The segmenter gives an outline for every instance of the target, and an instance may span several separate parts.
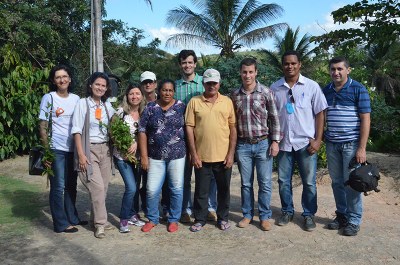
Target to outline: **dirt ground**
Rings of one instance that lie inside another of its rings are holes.
[[[294,199],[296,210],[294,221],[285,227],[274,226],[270,232],[264,232],[259,229],[259,222],[257,218],[248,228],[242,229],[234,225],[241,219],[240,204],[240,177],[235,165],[231,188],[231,207],[230,220],[232,228],[225,232],[219,230],[210,222],[202,232],[191,233],[186,225],[180,225],[178,233],[167,233],[165,224],[160,224],[149,233],[142,233],[138,227],[132,227],[131,232],[126,234],[120,234],[117,228],[119,220],[118,215],[124,187],[121,178],[118,174],[111,181],[107,202],[109,220],[116,228],[106,233],[106,238],[101,240],[95,238],[89,227],[79,227],[79,232],[74,234],[57,234],[53,232],[51,218],[47,204],[48,192],[44,178],[40,176],[28,176],[27,171],[27,156],[0,162],[0,175],[6,175],[32,183],[40,183],[43,188],[43,206],[40,218],[32,224],[34,234],[24,237],[20,237],[5,241],[0,238],[0,264],[218,264],[377,264],[400,264],[400,198],[399,194],[400,166],[400,156],[375,153],[368,153],[368,160],[381,168],[380,193],[374,193],[364,198],[364,217],[359,235],[355,237],[340,236],[337,231],[328,230],[323,227],[333,218],[335,207],[329,177],[326,170],[320,171],[318,177],[318,210],[315,220],[318,227],[312,232],[303,231],[301,227],[302,223],[300,198],[302,186],[294,187]],[[77,205],[82,219],[88,220],[89,216],[88,194],[80,183]],[[280,214],[280,203],[275,175],[272,199],[273,223]]]

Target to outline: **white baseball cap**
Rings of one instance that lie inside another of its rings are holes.
[[[143,72],[140,76],[140,82],[142,82],[146,80],[149,80],[156,81],[156,76],[153,72],[147,71]]]
[[[208,69],[204,72],[203,77],[203,81],[204,83],[211,82],[217,82],[219,83],[221,79],[220,77],[220,73],[217,70],[213,69]]]

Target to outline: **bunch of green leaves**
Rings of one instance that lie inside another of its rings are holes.
[[[117,117],[112,120],[112,121],[109,127],[111,138],[115,147],[116,147],[123,157],[126,157],[129,161],[133,163],[137,163],[137,160],[134,154],[128,153],[128,150],[135,141],[135,139],[131,136],[130,129],[129,125],[122,119],[118,117]]]
[[[44,150],[44,154],[42,160],[43,165],[46,161],[52,163],[53,163],[55,159],[55,155],[53,151],[52,150],[52,143],[51,134],[50,130],[52,130],[52,121],[53,120],[49,119],[53,105],[50,103],[45,107],[50,111],[45,112],[45,114],[46,118],[50,121],[46,129],[47,139],[46,144],[42,145],[42,146]],[[46,175],[46,173],[48,177],[54,176],[54,173],[51,167],[45,167],[45,169],[42,175]]]

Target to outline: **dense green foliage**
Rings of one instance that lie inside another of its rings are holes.
[[[0,77],[0,161],[13,155],[17,152],[20,153],[28,150],[30,146],[34,145],[38,143],[38,122],[39,106],[42,95],[48,91],[48,87],[46,83],[48,73],[48,69],[42,69],[34,68],[30,62],[22,62],[17,54],[12,50],[7,47],[4,47],[7,51],[2,59]]]
[[[333,12],[332,15],[335,23],[343,24],[352,21],[357,23],[359,27],[355,28],[337,30],[329,32],[321,36],[316,37],[315,40],[326,49],[333,46],[337,46],[338,43],[343,46],[350,46],[352,47],[364,44],[368,47],[373,44],[380,42],[386,43],[397,40],[400,33],[400,25],[399,21],[400,17],[400,4],[398,0],[363,0],[355,3],[347,5]]]
[[[245,57],[255,57],[258,62],[258,80],[268,86],[282,76],[279,66],[280,55],[287,49],[299,50],[304,52],[302,73],[318,82],[322,88],[330,81],[327,62],[333,56],[340,55],[348,57],[352,68],[351,76],[369,89],[372,101],[372,121],[370,147],[376,150],[400,152],[399,126],[400,116],[400,69],[399,8],[398,0],[380,0],[362,1],[342,7],[332,13],[336,23],[345,23],[349,21],[360,21],[360,29],[332,32],[312,38],[319,43],[313,50],[309,46],[309,35],[299,36],[298,30],[288,29],[283,36],[274,35],[287,24],[275,24],[268,26],[270,21],[280,16],[282,9],[277,5],[261,4],[256,1],[244,1],[244,6],[237,1],[220,0],[216,1],[193,0],[194,5],[203,12],[196,13],[183,6],[170,11],[168,18],[170,23],[184,26],[197,31],[195,35],[206,43],[220,48],[222,53],[215,55],[201,55],[196,70],[200,75],[210,66],[220,71],[222,79],[221,93],[226,94],[240,86],[239,63]],[[38,144],[38,118],[40,98],[48,91],[47,76],[51,66],[60,63],[66,64],[72,68],[75,92],[83,97],[86,79],[90,74],[89,66],[90,22],[90,1],[71,0],[37,1],[24,0],[20,1],[4,0],[0,6],[0,161],[19,153],[26,153],[31,146]],[[122,20],[103,20],[104,65],[106,72],[120,76],[123,91],[128,82],[138,82],[140,74],[147,70],[155,72],[158,80],[166,78],[177,79],[180,75],[176,57],[160,49],[161,40],[155,39],[144,45],[140,45],[145,37],[143,30],[127,26]],[[275,63],[269,60],[263,51],[237,52],[238,48],[252,44],[271,36],[275,36],[275,50],[269,51],[275,58]],[[193,37],[189,34],[175,41],[186,41]],[[250,16],[252,12],[258,12],[258,16]],[[203,39],[207,35],[213,39]],[[270,13],[265,15],[267,9]]]

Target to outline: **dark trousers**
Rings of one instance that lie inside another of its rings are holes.
[[[194,207],[194,211],[195,222],[202,223],[200,224],[205,225],[207,219],[208,209],[208,202],[210,182],[212,177],[215,177],[217,188],[217,215],[218,221],[228,221],[229,210],[230,200],[230,184],[231,178],[232,168],[225,169],[223,162],[208,163],[202,162],[202,168],[198,169],[195,169],[195,182]]]

